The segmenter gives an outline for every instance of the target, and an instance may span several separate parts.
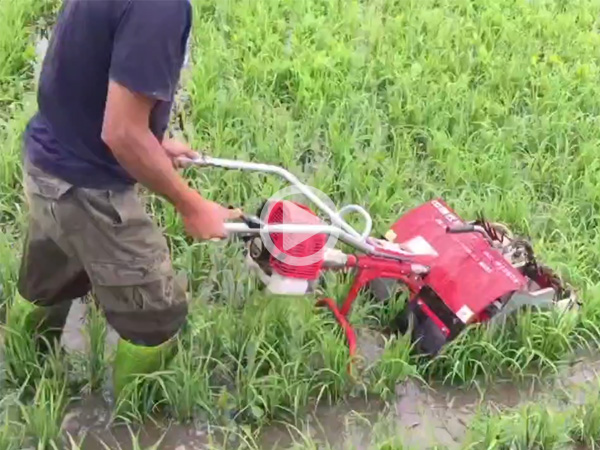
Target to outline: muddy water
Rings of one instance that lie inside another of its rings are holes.
[[[306,418],[306,426],[299,429],[304,436],[308,435],[335,448],[367,449],[374,430],[373,425],[383,419],[388,421],[393,430],[404,437],[405,443],[421,448],[438,444],[450,449],[459,447],[465,436],[468,424],[481,405],[496,407],[500,409],[513,407],[525,402],[538,399],[550,391],[554,393],[561,389],[572,395],[581,387],[589,386],[597,380],[600,367],[600,359],[586,356],[565,371],[551,387],[539,383],[531,384],[498,383],[483,392],[475,388],[460,389],[443,386],[424,387],[412,381],[397,387],[395,399],[390,405],[378,400],[356,400],[333,407],[319,407]],[[207,449],[207,424],[178,425],[166,422],[148,423],[139,430],[131,430],[124,426],[113,426],[110,415],[111,407],[107,401],[100,397],[90,397],[72,406],[63,424],[65,431],[74,436],[86,436],[82,448],[93,450],[118,449],[133,449],[131,442],[132,433],[139,433],[137,439],[145,449],[160,441],[158,448],[166,450]],[[81,334],[86,306],[81,303],[75,303],[69,316],[63,339],[64,346],[71,351],[85,351],[86,338]],[[272,425],[259,438],[260,447],[265,449],[286,448],[302,437],[284,425]],[[374,358],[377,354],[377,341],[372,337],[362,336],[361,341],[363,349]],[[117,336],[111,329],[107,336],[109,352],[116,345]]]
[[[147,423],[142,427],[129,427],[121,424],[117,425],[112,424],[109,403],[100,397],[95,396],[87,398],[72,408],[63,421],[63,431],[74,438],[72,439],[84,450],[131,449],[148,449],[152,448],[170,450],[198,450],[207,448],[206,432],[202,428],[191,425],[183,425],[165,422]],[[134,441],[140,447],[134,447]]]
[[[133,449],[132,435],[144,450],[160,443],[157,448],[167,450],[193,450],[206,448],[206,442],[205,431],[192,425],[171,424],[167,422],[145,424],[141,429],[131,429],[124,425],[114,425],[111,415],[113,409],[108,394],[104,397],[100,395],[90,396],[72,404],[63,422],[63,429],[66,435],[70,435],[83,449],[92,450],[120,449],[124,450]],[[63,334],[61,343],[68,352],[87,352],[87,338],[83,332],[85,326],[86,304],[80,301],[76,301],[72,305]],[[107,352],[114,352],[118,339],[118,334],[109,326],[107,331],[106,348]]]

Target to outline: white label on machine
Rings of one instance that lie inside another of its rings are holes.
[[[395,232],[391,229],[387,231],[384,238],[391,242],[394,242],[397,236]]]
[[[456,315],[463,323],[467,323],[473,315],[474,314],[472,310],[466,305],[464,305],[464,306],[460,308]]]
[[[408,241],[401,244],[412,252],[416,254],[423,255],[439,256],[435,250],[430,244],[430,243],[421,236],[416,236]]]

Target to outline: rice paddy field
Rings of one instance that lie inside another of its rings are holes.
[[[473,327],[432,360],[415,357],[408,336],[380,334],[401,305],[382,306],[359,298],[350,318],[359,331],[359,365],[349,373],[346,339],[329,312],[313,308],[314,299],[268,298],[244,267],[242,249],[234,242],[194,242],[186,237],[180,219],[168,203],[148,194],[148,209],[167,235],[176,267],[187,278],[191,312],[174,361],[163,371],[138,380],[118,405],[110,395],[110,370],[115,335],[90,299],[75,304],[63,341],[68,351],[37,356],[18,318],[10,315],[27,215],[21,184],[21,134],[34,109],[40,53],[60,6],[59,0],[0,0],[0,299],[3,309],[0,415],[0,449],[381,449],[594,449],[600,445],[600,386],[595,370],[600,364],[600,157],[600,0],[559,0],[192,0],[195,16],[188,63],[183,75],[172,125],[180,136],[211,155],[281,165],[343,205],[356,202],[371,211],[375,234],[382,234],[405,211],[435,197],[444,198],[463,218],[485,217],[508,224],[515,232],[531,237],[537,256],[570,280],[584,303],[578,315],[534,311],[523,313],[500,329]],[[256,174],[190,169],[184,173],[207,198],[254,212],[262,201],[285,186],[279,179]],[[327,277],[326,293],[342,300],[350,280],[346,274]]]

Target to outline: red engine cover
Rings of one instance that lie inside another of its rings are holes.
[[[483,236],[478,233],[451,234],[446,232],[446,226],[465,224],[448,206],[443,200],[437,198],[410,211],[400,218],[391,228],[395,234],[394,241],[415,248],[430,248],[438,254],[429,264],[431,270],[424,281],[430,286],[457,317],[465,323],[478,321],[485,308],[499,297],[526,286],[526,279],[494,249],[490,245]]]
[[[298,234],[270,233],[275,248],[271,249],[283,260],[279,260],[274,253],[269,260],[274,271],[284,276],[291,278],[310,280],[317,279],[322,266],[327,235],[323,234]],[[322,222],[306,205],[289,201],[278,201],[270,206],[267,219],[267,224],[309,224],[318,225]],[[293,260],[291,264],[285,261]]]

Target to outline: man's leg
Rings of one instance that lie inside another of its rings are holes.
[[[99,267],[92,269],[91,275],[94,282],[94,292],[103,308],[108,321],[119,334],[120,338],[117,347],[113,369],[113,381],[115,397],[119,396],[126,384],[138,374],[147,374],[161,369],[174,354],[175,337],[181,326],[187,313],[184,288],[175,283],[168,255],[158,266],[151,267],[145,280],[136,276],[129,278],[118,274],[118,269]]]
[[[42,232],[40,226],[32,219],[24,245],[17,290],[7,309],[6,325],[8,331],[5,337],[5,362],[8,376],[11,382],[21,385],[35,370],[31,363],[38,365],[44,362],[38,357],[51,351],[59,342],[73,299],[84,296],[90,291],[90,283],[81,265],[74,259],[69,257],[58,247],[56,243]]]
[[[118,344],[113,375],[115,393],[117,397],[125,385],[134,375],[150,373],[160,369],[172,354],[174,338],[185,321],[188,309],[185,288],[176,283],[166,240],[147,214],[135,191],[131,188],[120,192],[85,189],[76,189],[57,213],[77,219],[73,222],[64,222],[64,236],[71,236],[69,243],[82,261],[92,283],[92,290],[108,321],[121,338]]]
[[[24,181],[29,210],[29,223],[26,238],[24,242],[16,294],[7,316],[7,325],[15,331],[25,332],[34,339],[39,350],[47,350],[43,344],[47,343],[53,345],[60,338],[73,299],[85,296],[91,288],[91,284],[81,264],[74,255],[69,255],[56,241],[58,225],[52,212],[55,205],[68,187],[61,182],[47,178],[26,164],[26,173]]]
[[[44,235],[36,221],[32,220],[30,224],[24,244],[17,288],[19,294],[13,307],[30,310],[45,320],[45,330],[57,332],[59,338],[65,323],[73,299],[85,296],[90,290],[91,286],[90,281],[81,264],[74,258],[69,256],[48,236]],[[43,324],[35,322],[36,327]]]

